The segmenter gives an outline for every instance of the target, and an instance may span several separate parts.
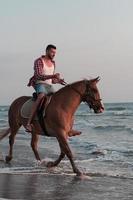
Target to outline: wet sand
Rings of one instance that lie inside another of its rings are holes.
[[[46,175],[28,174],[22,175],[0,174],[0,198],[13,199],[25,199],[32,200],[36,199],[41,200],[41,199],[52,200],[105,200],[133,200],[133,194],[129,192],[132,191],[133,184],[133,180],[123,180],[118,178],[102,177],[93,177],[92,180],[78,180],[75,176],[55,175]]]
[[[63,162],[56,168],[51,172],[47,171],[47,168],[45,167],[41,169],[39,168],[35,168],[33,163],[34,157],[33,153],[30,147],[30,137],[23,138],[21,134],[17,139],[14,149],[14,157],[11,164],[6,164],[4,161],[0,161],[0,199],[4,199],[31,200],[133,200],[133,179],[129,178],[113,177],[104,175],[100,176],[96,173],[92,178],[92,180],[81,180],[76,177],[73,173],[69,162]],[[47,157],[55,159],[57,156],[54,149],[53,151],[51,146],[49,150],[40,147],[41,158]],[[3,154],[5,158],[5,156],[8,151],[8,138],[3,140],[0,146],[1,154],[1,159]]]

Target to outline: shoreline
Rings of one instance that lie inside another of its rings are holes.
[[[62,200],[88,200],[88,194],[89,196],[89,200],[100,200],[98,199],[107,200],[105,199],[112,200],[118,197],[122,200],[132,200],[133,194],[131,194],[132,188],[133,180],[126,180],[122,181],[118,178],[116,179],[109,177],[94,177],[90,180],[78,180],[75,176],[57,175],[40,175],[35,174],[33,175],[29,174],[25,175],[7,174],[0,174],[0,198],[12,199],[16,199],[20,200],[25,199],[31,200],[38,199],[57,200],[55,199]]]

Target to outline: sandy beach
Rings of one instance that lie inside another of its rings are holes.
[[[133,180],[128,181],[128,185],[126,179],[124,180],[114,178],[102,177],[95,177],[91,180],[80,180],[73,176],[57,175],[36,175],[38,174],[22,175],[0,174],[0,197],[7,199],[18,199],[16,200],[23,199],[32,200],[36,199],[41,200],[41,199],[50,200],[87,200],[118,200],[116,199],[123,200],[132,200],[133,198],[132,190]],[[124,189],[124,195],[122,194]]]

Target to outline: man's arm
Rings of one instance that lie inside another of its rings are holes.
[[[58,73],[51,75],[44,75],[43,72],[43,63],[41,59],[40,58],[36,60],[34,64],[34,71],[35,77],[39,80],[44,80],[56,78],[58,79],[60,75]]]
[[[53,80],[52,78],[52,83],[55,84],[59,84],[64,85],[68,84],[64,81],[65,80],[60,78],[58,79],[54,78]]]

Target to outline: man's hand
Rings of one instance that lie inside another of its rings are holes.
[[[60,74],[58,73],[56,73],[52,76],[54,76],[52,79],[52,83],[55,84],[60,83],[58,84],[66,85],[66,82],[64,81],[65,80],[60,78]]]
[[[61,79],[53,78],[52,81],[53,84],[57,84],[58,83],[64,85],[66,85],[66,81],[65,83],[64,79]]]
[[[60,84],[64,85],[68,84],[63,80],[65,79],[60,79],[59,82]]]
[[[60,79],[60,74],[59,73],[55,73],[54,75],[54,79]]]
[[[52,81],[53,84],[55,84],[59,83],[59,79],[55,78],[53,78]]]

